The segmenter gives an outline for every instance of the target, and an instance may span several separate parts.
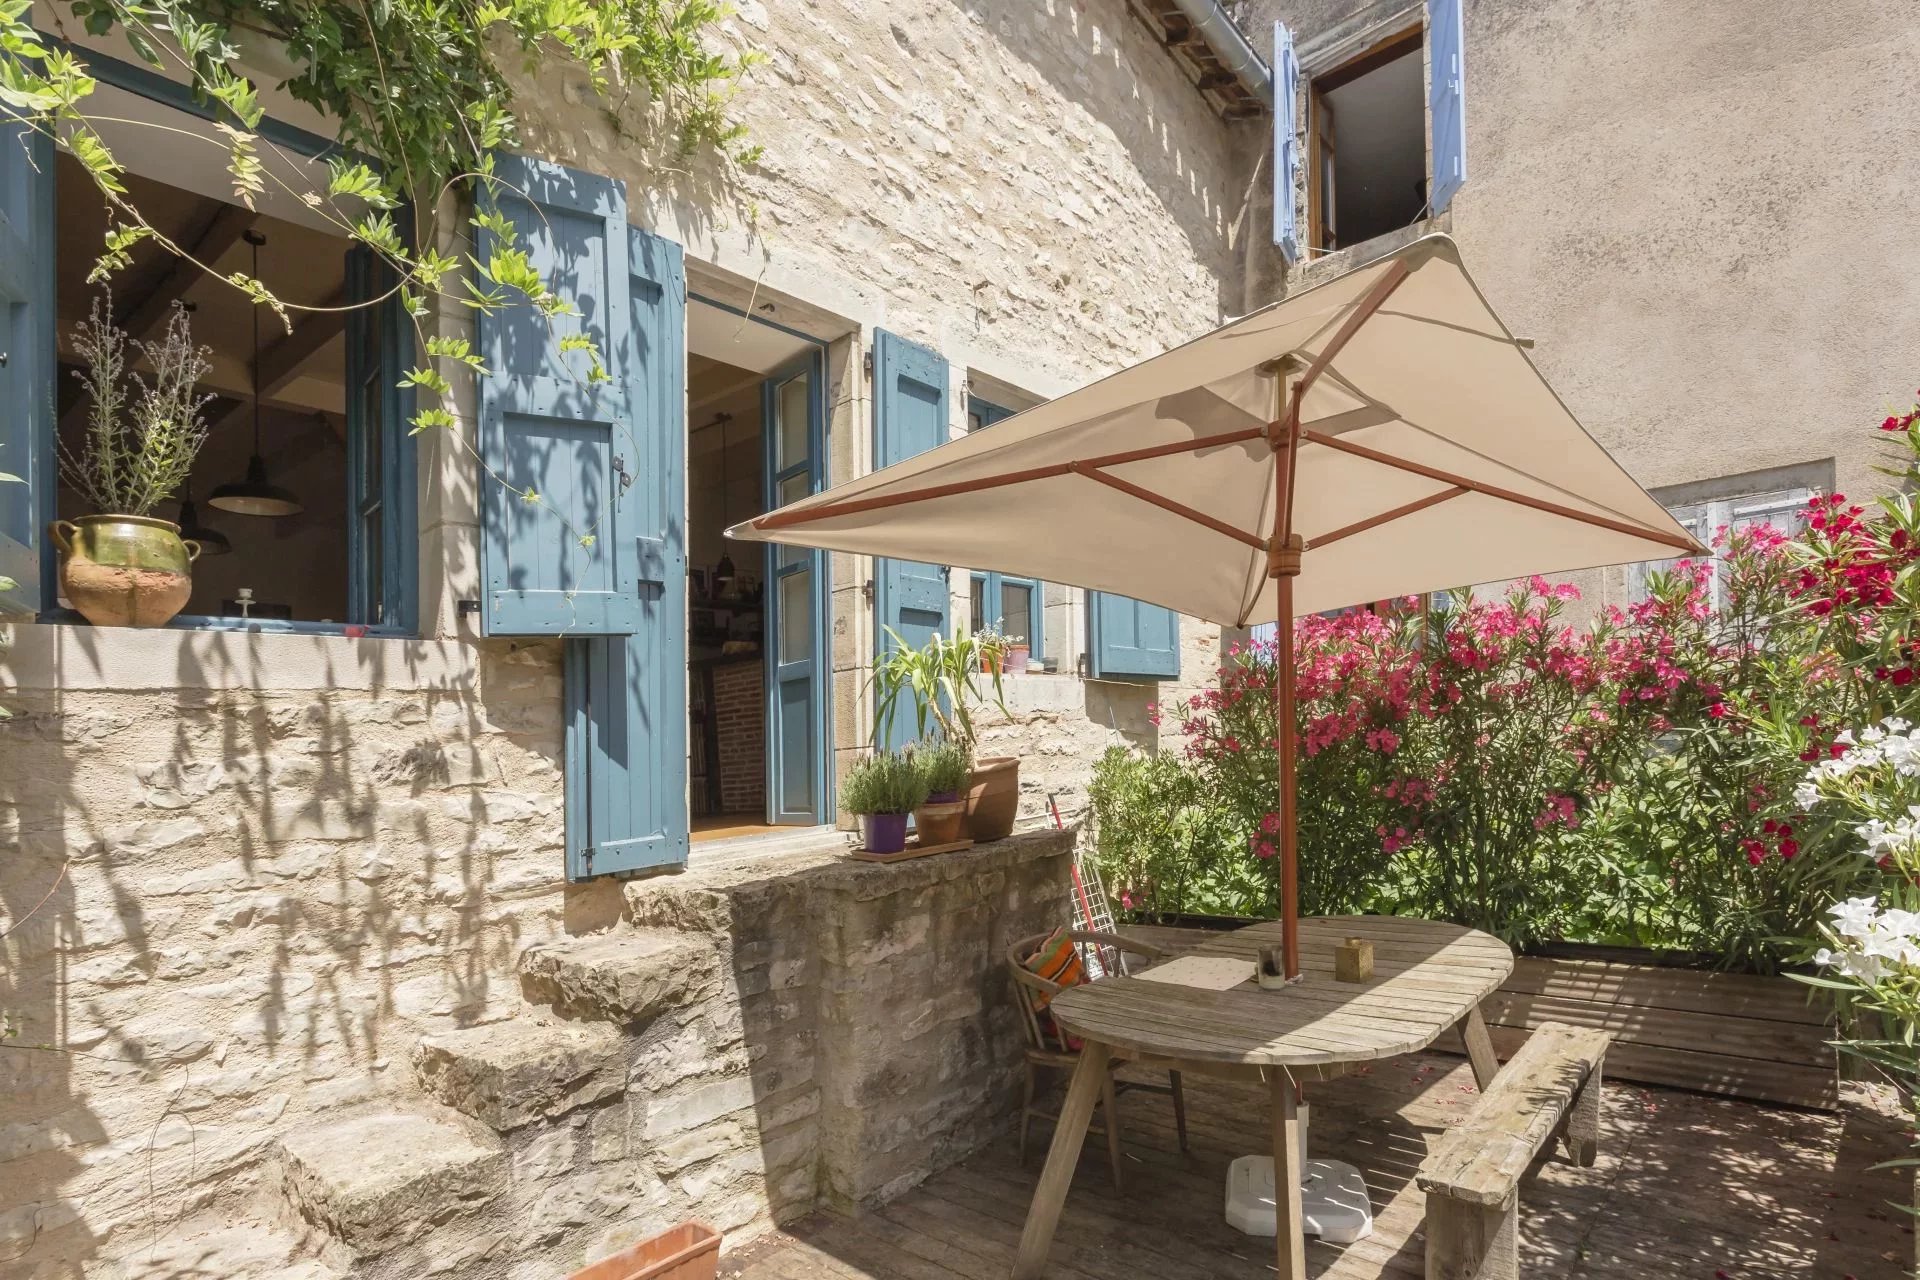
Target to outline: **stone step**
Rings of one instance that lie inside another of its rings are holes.
[[[710,941],[701,935],[656,928],[620,928],[609,932],[541,943],[522,954],[519,967],[528,1000],[549,1005],[567,1014],[627,1026],[646,1022],[665,1010],[701,1001],[720,992],[724,966]]]
[[[563,1022],[549,1014],[529,1014],[506,1021],[425,1037],[415,1049],[414,1066],[424,1092],[503,1133],[625,1092],[628,1061],[621,1032],[603,1022]]]
[[[198,1214],[157,1233],[135,1232],[138,1237],[125,1258],[109,1255],[101,1260],[108,1264],[102,1273],[184,1280],[347,1280],[348,1273],[302,1253],[298,1242],[258,1214],[244,1211]]]
[[[462,1121],[387,1111],[325,1120],[280,1136],[281,1191],[296,1220],[317,1231],[325,1243],[339,1245],[356,1264],[407,1244],[454,1219],[474,1215],[507,1187],[507,1160],[498,1142]],[[337,1250],[328,1249],[328,1261],[335,1261]]]

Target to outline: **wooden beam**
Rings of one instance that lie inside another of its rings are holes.
[[[1342,527],[1307,541],[1308,550],[1317,550],[1333,543],[1463,495],[1471,490],[1457,485],[1450,488]]]
[[[261,396],[267,397],[282,388],[296,376],[302,364],[344,330],[347,312],[337,309],[344,305],[344,289],[320,304],[324,309],[308,313],[287,334],[261,353],[258,359]]]
[[[1266,551],[1266,540],[1160,494],[1109,474],[1099,468],[1080,463],[1073,463],[1068,465],[1075,474],[1086,476],[1103,484],[1259,550]]]
[[[1076,466],[1098,468],[1249,442],[1265,435],[1265,427],[1254,427],[1232,432],[1032,468],[1001,475],[931,486],[868,498],[843,500],[803,511],[773,512],[750,521],[752,527],[763,532],[921,501],[981,491],[1071,474]]]
[[[1389,455],[1346,440],[1309,430],[1302,433],[1302,439],[1399,470],[1405,471],[1560,517],[1640,538],[1690,554],[1706,550],[1691,538],[1641,526],[1628,521],[1596,515],[1571,507],[1474,480],[1434,467]]]
[[[163,323],[173,302],[184,298],[189,287],[205,273],[198,262],[214,268],[220,258],[257,220],[258,214],[239,206],[223,204],[188,248],[189,257],[176,256],[139,299],[126,307],[117,323],[134,340],[145,339]]]

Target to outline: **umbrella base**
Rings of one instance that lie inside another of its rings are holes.
[[[1304,1162],[1302,1188],[1303,1231],[1331,1244],[1349,1244],[1373,1234],[1373,1219],[1367,1189],[1360,1170],[1349,1163],[1315,1159]],[[1271,1156],[1250,1155],[1233,1160],[1228,1172],[1225,1211],[1227,1223],[1248,1235],[1270,1237],[1276,1234],[1274,1163]]]

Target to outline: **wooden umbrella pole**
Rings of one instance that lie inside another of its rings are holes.
[[[1285,975],[1290,981],[1300,978],[1299,933],[1295,684],[1293,625],[1293,582],[1300,572],[1304,541],[1293,529],[1294,496],[1300,431],[1298,423],[1298,400],[1305,388],[1304,380],[1292,384],[1290,404],[1277,404],[1269,439],[1275,451],[1275,533],[1269,547],[1269,573],[1276,585],[1276,679],[1274,683],[1278,787],[1282,822],[1280,907],[1283,931],[1282,944]],[[1286,383],[1287,362],[1276,368],[1276,401],[1285,401],[1290,393]]]

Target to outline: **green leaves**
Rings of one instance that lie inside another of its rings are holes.
[[[142,225],[121,223],[111,226],[105,234],[105,248],[87,277],[87,283],[91,285],[104,281],[115,271],[131,265],[132,261],[130,250],[134,245],[153,236],[152,228]]]

